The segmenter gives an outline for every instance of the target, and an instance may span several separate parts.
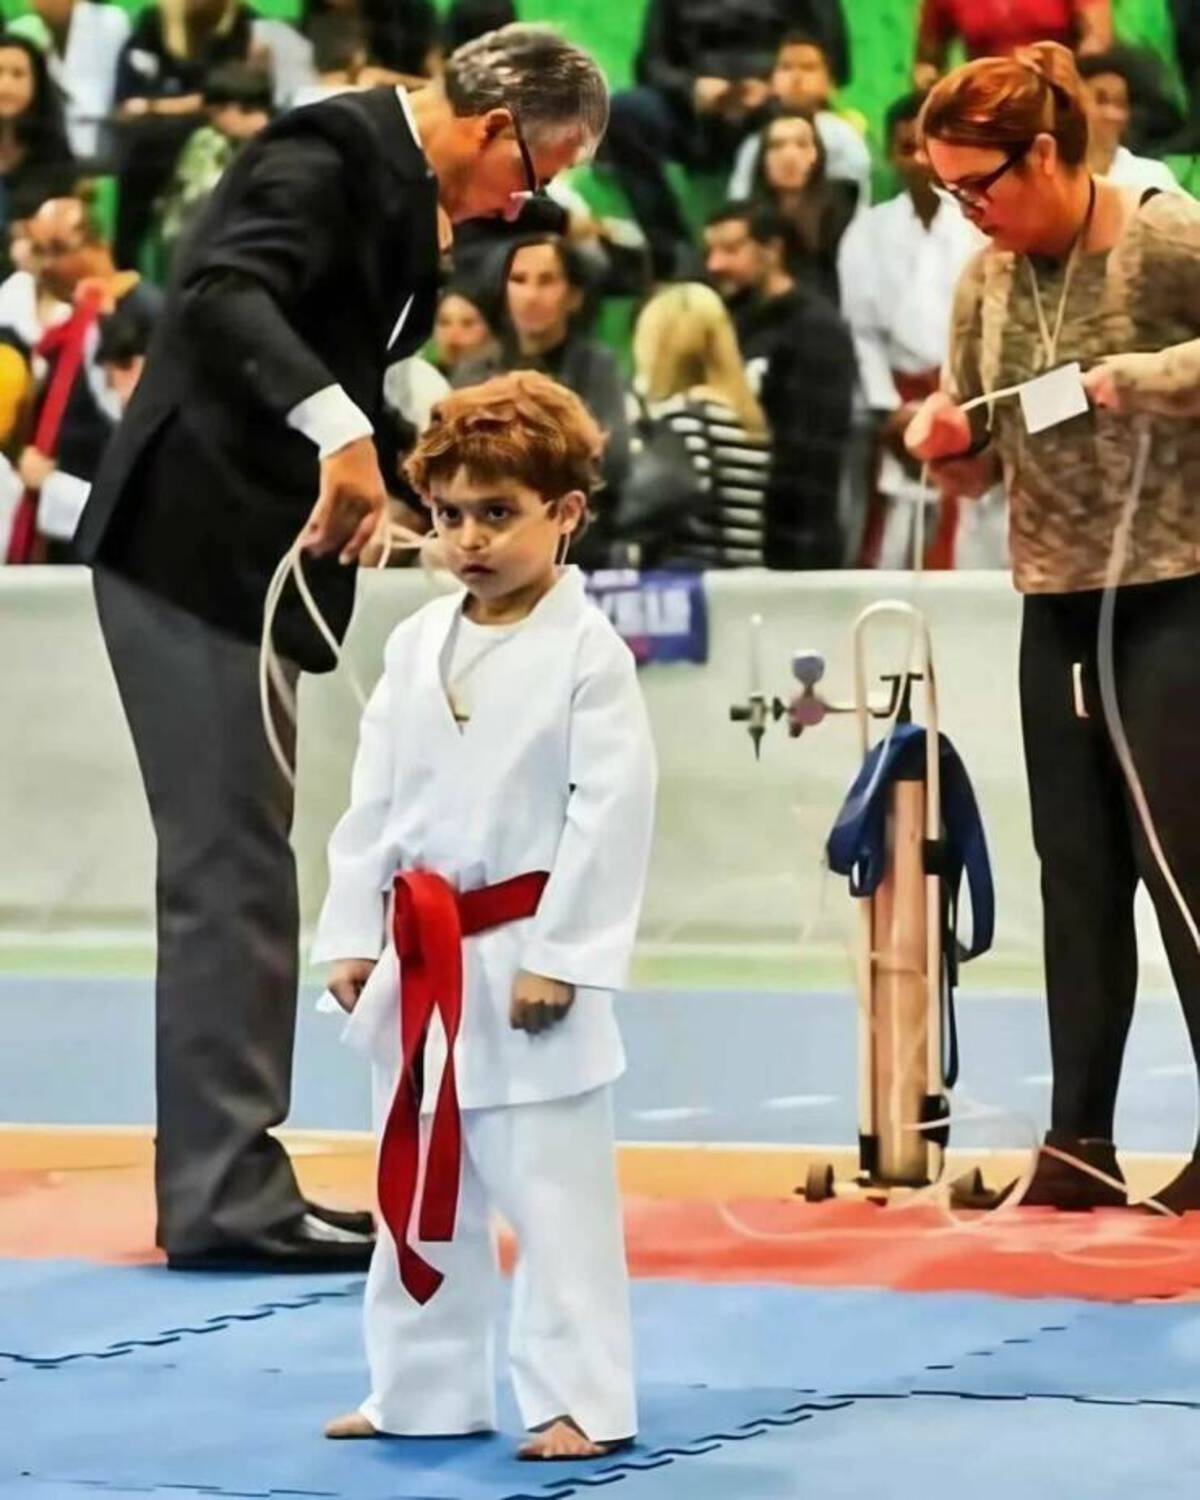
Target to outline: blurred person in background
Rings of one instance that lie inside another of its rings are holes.
[[[452,375],[455,388],[479,383],[492,375],[515,369],[536,369],[551,376],[579,396],[607,435],[602,471],[605,485],[596,500],[598,526],[619,495],[629,464],[629,438],[624,385],[614,353],[585,333],[589,287],[582,260],[571,245],[558,236],[541,236],[520,240],[503,256],[499,284],[503,289],[498,345],[492,353],[460,361]]]
[[[442,44],[447,53],[482,34],[518,20],[517,7],[513,0],[451,0],[442,17]]]
[[[42,50],[25,38],[0,32],[0,276],[7,276],[12,268],[9,237],[16,225],[29,218],[46,199],[71,191],[77,170],[67,139],[60,97],[50,78]]]
[[[32,0],[31,10],[9,22],[9,30],[34,42],[46,55],[50,77],[65,99],[66,123],[71,149],[76,158],[93,168],[107,161],[111,148],[108,123],[114,105],[118,63],[131,29],[128,12],[112,0]]]
[[[159,199],[188,137],[204,121],[204,79],[214,68],[230,62],[248,63],[256,55],[252,12],[239,0],[162,0],[142,13],[121,55],[117,81],[119,176],[118,220],[115,249],[120,265],[137,265]]]
[[[771,98],[769,106],[771,112],[811,114],[826,155],[826,174],[830,181],[849,183],[856,189],[856,203],[862,207],[870,202],[872,163],[865,135],[866,119],[852,111],[839,111],[834,105],[835,84],[830,60],[820,41],[802,33],[790,33],[781,43],[770,78]],[[729,199],[736,201],[750,197],[762,148],[761,130],[748,137],[739,148],[728,186]]]
[[[330,17],[354,19],[362,29],[365,48],[372,72],[371,83],[402,82],[433,76],[440,70],[442,53],[438,12],[432,0],[308,0],[302,25],[305,34],[314,44],[321,21]]]
[[[765,500],[771,463],[766,418],[752,391],[731,318],[716,290],[700,283],[680,283],[662,289],[648,301],[638,317],[633,342],[636,393],[644,404],[639,430],[642,444],[652,446],[656,430],[673,434],[691,471],[695,500],[660,539],[652,563],[699,569],[755,567],[763,565]],[[640,508],[655,497],[636,494],[639,460],[635,457],[630,484],[629,505]]]
[[[80,197],[48,200],[30,222],[29,234],[42,285],[71,311],[45,331],[32,351],[31,366],[36,383],[24,445],[15,466],[26,491],[9,539],[9,562],[62,562],[75,560],[70,545],[91,484],[122,409],[99,368],[100,327],[104,319],[118,315],[127,327],[137,328],[143,353],[161,305],[161,293],[134,273],[117,271],[109,246]]]
[[[1141,190],[1153,188],[1171,192],[1183,191],[1168,165],[1151,157],[1136,154],[1124,144],[1133,120],[1133,100],[1146,69],[1138,55],[1125,48],[1114,48],[1080,58],[1078,66],[1089,116],[1089,170],[1121,186]]]
[[[927,91],[942,72],[953,43],[961,42],[969,58],[1004,55],[1019,47],[1048,39],[1084,53],[1101,51],[1111,46],[1114,38],[1112,0],[922,0],[917,39],[917,56],[913,82],[919,92]]]
[[[925,522],[926,566],[953,567],[960,516],[959,501],[922,488],[919,467],[904,448],[904,435],[922,400],[937,388],[948,349],[954,289],[967,262],[986,242],[951,201],[939,196],[920,139],[918,121],[925,97],[914,93],[896,102],[888,112],[886,128],[890,161],[904,186],[901,194],[858,215],[842,240],[839,262],[844,311],[852,327],[857,355],[860,399],[875,432],[875,454],[858,557],[861,566],[895,569],[911,566],[916,507],[924,502],[931,508]]]
[[[637,86],[615,95],[605,150],[649,244],[655,274],[662,279],[688,269],[694,259],[691,230],[664,170],[669,162],[679,162],[693,170],[730,169],[739,143],[760,122],[772,96],[768,80],[782,37],[799,29],[821,41],[837,79],[844,82],[850,74],[848,38],[839,0],[648,0],[634,72]]]
[[[230,63],[213,69],[205,78],[204,95],[208,123],[197,128],[188,138],[180,154],[171,181],[158,206],[158,227],[163,256],[168,267],[182,236],[204,208],[228,166],[245,144],[267,126],[272,118],[272,85],[269,75],[250,64]]]
[[[289,101],[293,108],[318,102],[349,90],[369,86],[365,75],[369,62],[365,27],[359,16],[349,11],[331,11],[315,17],[310,28],[312,74],[308,81],[294,93]]]
[[[839,302],[838,253],[841,240],[854,214],[854,191],[845,184],[832,184],[827,180],[824,146],[811,115],[792,113],[779,115],[763,131],[763,150],[756,167],[752,198],[772,207],[793,226],[793,258],[790,268],[797,279],[826,295],[835,306]]]
[[[767,567],[782,569],[830,568],[842,565],[845,548],[839,512],[844,450],[850,434],[855,376],[854,346],[846,323],[826,298],[796,280],[789,267],[793,257],[793,227],[774,210],[747,203],[731,203],[709,217],[704,233],[706,271],[732,314],[750,385],[764,412],[771,433],[771,468],[765,503],[763,561]]]
[[[465,279],[452,279],[444,288],[439,298],[433,333],[435,355],[433,364],[443,376],[453,382],[455,371],[466,361],[495,359],[499,354],[496,338],[484,305],[485,300],[473,283]]]
[[[24,254],[29,267],[15,270],[0,284],[0,452],[14,460],[24,439],[33,379],[33,352],[45,332],[71,315],[71,306],[47,280],[54,284],[54,258],[51,252],[56,239],[52,225],[44,216],[24,225]],[[0,547],[0,558],[6,555],[7,529],[5,544]]]

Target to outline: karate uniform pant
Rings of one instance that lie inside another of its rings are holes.
[[[1195,1055],[1200,1060],[1200,955],[1148,846],[1104,720],[1097,669],[1097,638],[1101,593],[1028,596],[1024,604],[1020,667],[1022,721],[1035,844],[1041,864],[1046,978],[1053,1068],[1052,1126],[1080,1137],[1111,1140],[1120,1072],[1136,994],[1138,965],[1133,899],[1140,880],[1145,883],[1154,905]],[[1191,911],[1200,920],[1200,803],[1196,780],[1200,750],[1200,577],[1121,589],[1114,624],[1115,682],[1126,737],[1165,856]]]
[[[523,1423],[530,1428],[569,1415],[594,1442],[632,1438],[637,1428],[628,1286],[615,1158],[611,1089],[607,1086],[576,1096],[548,1102],[463,1111],[463,1168],[455,1237],[449,1244],[428,1244],[412,1237],[413,1248],[446,1276],[437,1293],[422,1307],[400,1285],[394,1240],[382,1224],[366,1286],[363,1322],[373,1390],[360,1409],[378,1430],[396,1435],[429,1436],[492,1430],[496,1427],[494,1353],[501,1289],[492,1212],[503,1214],[519,1242],[508,1353],[514,1388]],[[422,1152],[430,1121],[424,1116]]]

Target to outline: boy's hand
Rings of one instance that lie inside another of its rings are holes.
[[[521,1030],[533,1035],[549,1029],[564,1019],[575,1000],[575,989],[573,985],[521,970],[514,979],[510,1013],[510,1024],[513,1030]]]
[[[350,958],[336,961],[331,967],[327,988],[345,1012],[352,1013],[364,988],[376,965],[376,960],[360,958]]]

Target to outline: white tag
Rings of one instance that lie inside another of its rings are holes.
[[[1089,410],[1089,403],[1082,381],[1082,369],[1076,361],[1053,370],[1020,386],[1019,397],[1027,433],[1036,434],[1085,413]]]

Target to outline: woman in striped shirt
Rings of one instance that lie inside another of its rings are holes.
[[[665,559],[668,563],[708,569],[763,565],[764,500],[769,472],[769,445],[765,417],[751,390],[728,312],[716,291],[699,283],[682,283],[666,287],[647,303],[637,321],[633,349],[637,388],[646,401],[650,423],[661,423],[682,439],[708,503],[682,520]]]

